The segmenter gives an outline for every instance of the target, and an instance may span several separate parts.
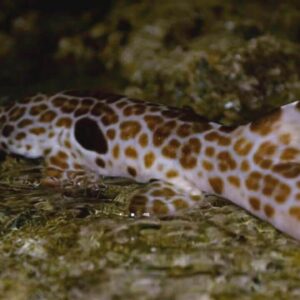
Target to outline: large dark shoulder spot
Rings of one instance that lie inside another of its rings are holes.
[[[107,142],[103,134],[96,121],[93,120],[89,118],[83,118],[79,120],[78,120],[75,125],[75,137],[78,143],[84,148],[91,151],[94,151],[100,154],[104,154],[108,151],[108,147]]]

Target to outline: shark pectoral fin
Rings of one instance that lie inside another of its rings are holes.
[[[41,180],[41,184],[47,186],[59,187],[60,186],[84,186],[89,188],[93,188],[98,186],[99,175],[87,172],[83,166],[77,163],[76,162],[73,166],[69,166],[65,158],[60,156],[56,154],[51,156],[50,156],[45,159],[45,166],[42,179]]]
[[[141,188],[134,192],[130,199],[129,210],[131,216],[149,216],[153,215],[160,216],[173,215],[180,211],[197,205],[199,201],[203,199],[203,195],[201,191],[189,190],[187,191],[170,183],[162,181],[155,181],[149,183],[145,186]]]

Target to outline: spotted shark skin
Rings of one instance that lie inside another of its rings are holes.
[[[45,166],[43,184],[54,185],[69,182],[79,183],[86,177],[95,182],[101,176],[119,176],[133,179],[138,182],[151,182],[144,188],[132,196],[130,207],[131,213],[152,213],[161,215],[170,214],[182,209],[196,205],[202,197],[202,192],[216,194],[228,199],[258,217],[270,223],[278,229],[299,240],[300,232],[300,102],[295,102],[281,107],[255,121],[245,125],[230,127],[207,121],[189,109],[181,109],[128,98],[124,96],[95,92],[67,91],[52,95],[38,94],[0,110],[0,149],[8,153],[18,154],[27,158],[44,158]]]

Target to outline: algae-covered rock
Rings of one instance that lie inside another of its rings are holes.
[[[207,5],[198,1],[183,2],[179,1],[166,1],[160,5],[143,3],[119,7],[112,12],[112,26],[117,30],[109,34],[106,45],[101,53],[108,68],[114,66],[118,68],[128,82],[124,93],[137,97],[153,99],[162,102],[178,105],[190,105],[202,114],[215,119],[224,119],[228,122],[241,121],[239,117],[241,111],[248,114],[264,107],[273,106],[292,101],[299,98],[299,66],[300,58],[298,45],[286,39],[272,30],[272,22],[269,24],[255,16],[255,11],[260,9],[260,4],[254,5],[248,16],[230,14],[230,9],[242,9],[234,1],[223,4],[217,2]],[[100,31],[107,34],[107,30]]]
[[[159,219],[155,218],[129,218],[126,212],[126,197],[114,202],[117,190],[109,192],[103,190],[95,197],[74,188],[71,193],[62,190],[44,189],[36,185],[36,166],[26,163],[16,163],[12,160],[1,165],[1,173],[12,180],[10,171],[13,166],[18,180],[6,184],[2,177],[0,186],[1,198],[1,211],[4,216],[0,216],[0,299],[87,299],[185,299],[189,297],[196,299],[205,294],[207,299],[269,299],[273,297],[281,299],[299,297],[298,274],[300,269],[298,243],[278,232],[269,225],[249,215],[245,211],[215,197],[207,197],[198,208],[172,218]]]

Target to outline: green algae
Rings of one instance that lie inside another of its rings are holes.
[[[34,163],[8,158],[0,167],[0,299],[296,299],[300,297],[299,282],[300,260],[298,243],[225,200],[210,196],[200,203],[199,207],[175,217],[163,218],[132,218],[128,216],[128,196],[139,185],[117,179],[104,178],[96,192],[84,188],[68,189],[47,189],[39,185],[43,162]],[[133,3],[129,1],[117,1],[101,17],[91,9],[79,11],[73,16],[56,12],[55,16],[38,9],[27,10],[10,1],[4,0],[0,12],[0,57],[1,101],[40,90],[49,91],[72,87],[88,88],[97,86],[124,92],[129,95],[179,106],[188,105],[210,118],[228,123],[244,122],[261,111],[299,98],[299,28],[300,17],[298,1],[267,1],[263,4],[259,1],[242,2],[238,1],[161,1]]]

